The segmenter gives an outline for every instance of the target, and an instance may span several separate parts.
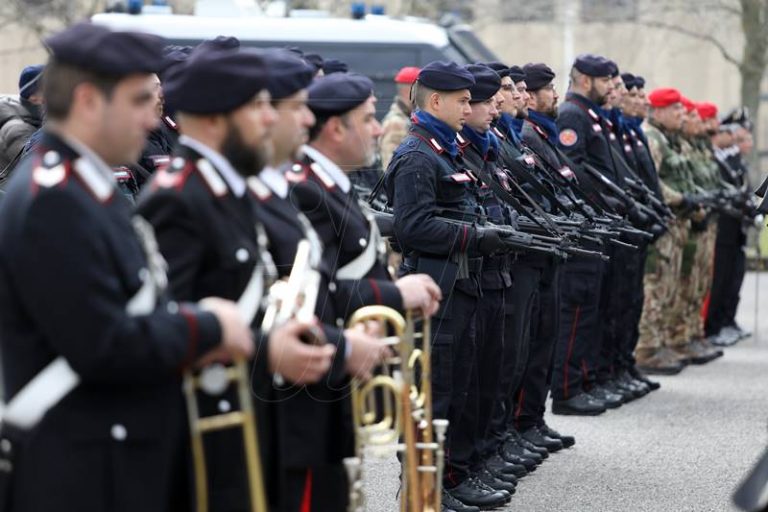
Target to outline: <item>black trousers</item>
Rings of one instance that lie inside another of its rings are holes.
[[[518,260],[512,267],[513,285],[504,290],[505,300],[504,347],[501,373],[489,431],[483,452],[486,457],[492,455],[507,438],[507,431],[513,427],[515,402],[514,395],[523,377],[529,349],[527,342],[534,297],[541,277],[539,268]]]
[[[562,264],[559,326],[552,376],[551,392],[554,400],[565,400],[581,393],[585,387],[593,384],[601,342],[600,311],[599,311],[601,287],[604,271],[603,262],[595,259],[575,257]]]
[[[746,243],[746,236],[742,227],[741,219],[721,215],[718,221],[718,228],[716,242],[713,278],[707,317],[705,323],[705,332],[708,336],[717,334],[724,327],[734,324],[740,298],[740,292],[746,269],[746,258],[743,247]]]
[[[619,353],[619,360],[617,364],[621,368],[629,370],[635,367],[635,363],[634,352],[639,339],[639,323],[642,316],[644,301],[644,273],[648,250],[647,244],[643,244],[635,254],[637,271],[634,277],[636,281],[631,284],[631,288],[634,292],[627,314],[626,334],[623,339],[624,345]]]
[[[734,324],[740,298],[740,290],[744,279],[746,268],[746,257],[743,246],[731,244],[716,244],[715,253],[714,273],[707,316],[705,324],[705,331],[707,335],[715,335],[723,328]]]
[[[476,319],[478,311],[479,298],[454,287],[432,322],[432,378],[433,418],[446,418],[450,421],[446,443],[445,483],[449,487],[457,485],[463,481],[469,473],[469,465],[475,449],[474,442],[474,429],[468,432],[462,426],[462,421],[469,397],[472,392],[472,380],[476,354]]]
[[[524,431],[531,427],[543,424],[546,400],[550,387],[553,358],[558,335],[560,308],[560,297],[559,282],[560,266],[556,263],[552,263],[542,270],[540,283],[532,302],[531,323],[529,339],[529,349],[527,361],[521,383],[516,396],[517,403],[513,413],[517,430]]]
[[[343,511],[347,510],[347,503],[349,494],[346,473],[342,464],[290,470],[285,472],[281,488],[281,500],[280,512],[310,512]]]
[[[505,322],[504,309],[504,289],[490,290],[485,289],[479,304],[477,319],[476,358],[471,385],[471,393],[468,399],[463,418],[457,429],[463,432],[474,432],[473,438],[475,449],[468,468],[473,471],[478,470],[487,457],[486,444],[489,434],[492,416],[501,384],[500,378],[503,364]]]
[[[611,261],[606,264],[606,271],[602,285],[600,309],[601,327],[601,345],[596,370],[597,383],[605,383],[621,372],[634,365],[634,359],[631,353],[627,355],[626,351],[631,344],[639,322],[638,307],[642,310],[643,284],[642,279],[644,268],[640,250],[612,246],[610,253]]]

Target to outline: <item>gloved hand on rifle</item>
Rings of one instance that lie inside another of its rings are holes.
[[[484,256],[492,256],[497,254],[509,252],[515,248],[515,246],[505,239],[505,234],[493,229],[489,229],[477,228],[476,233],[477,247],[479,252]]]

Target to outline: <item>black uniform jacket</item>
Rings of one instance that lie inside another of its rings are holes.
[[[557,120],[557,124],[559,131],[559,145],[563,152],[578,166],[586,163],[591,165],[615,183],[619,180],[615,167],[610,149],[610,133],[606,133],[605,121],[599,113],[593,103],[583,96],[569,92],[566,101],[559,108]]]
[[[179,296],[199,297],[213,294],[237,300],[247,286],[257,261],[261,260],[256,228],[257,223],[262,223],[269,237],[268,248],[282,277],[290,273],[296,245],[303,235],[291,221],[295,211],[287,202],[276,208],[286,208],[278,213],[268,212],[253,186],[249,186],[243,198],[235,196],[217,168],[194,150],[183,145],[173,154],[169,171],[160,171],[152,181],[148,193],[140,202],[139,211],[155,226],[161,248],[169,263],[172,287]],[[339,398],[345,380],[344,365],[345,345],[341,329],[324,325],[326,339],[337,346],[336,358],[327,379],[319,384],[301,388],[293,386],[272,386],[272,376],[266,370],[266,333],[261,333],[255,368],[252,380],[260,415],[260,423],[266,423],[262,437],[269,440],[261,445],[267,467],[305,467],[339,461],[345,453],[335,435],[339,427],[338,405],[328,404]],[[319,303],[327,292],[327,284],[321,283]],[[260,325],[260,315],[254,325]]]
[[[357,309],[363,306],[378,304],[388,306],[398,310],[402,310],[402,298],[399,291],[392,281],[384,261],[385,246],[380,236],[371,230],[374,225],[363,212],[356,198],[350,193],[344,192],[332,179],[320,164],[306,156],[286,173],[286,177],[291,184],[290,201],[306,215],[319,236],[324,248],[324,258],[329,268],[333,269],[336,291],[333,303],[336,307],[337,323],[341,323]],[[349,275],[340,271],[355,261],[364,263]]]
[[[220,326],[212,314],[164,300],[159,254],[150,252],[150,236],[140,240],[132,223],[130,208],[111,180],[108,167],[80,154],[57,136],[46,132],[36,150],[16,171],[0,207],[0,323],[5,399],[10,399],[53,359],[63,356],[81,379],[81,383],[43,417],[42,421],[23,437],[14,466],[14,510],[161,511],[184,508],[186,472],[178,457],[183,451],[185,417],[180,389],[181,369],[220,341]]]

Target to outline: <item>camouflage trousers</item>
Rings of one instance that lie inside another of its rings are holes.
[[[680,315],[675,312],[676,299],[678,284],[681,275],[683,259],[683,249],[687,242],[689,231],[689,222],[683,218],[669,222],[669,231],[660,238],[656,242],[649,250],[644,279],[644,305],[639,327],[638,349],[656,349],[669,344],[681,328],[675,325],[675,321]]]
[[[715,244],[717,228],[716,222],[710,222],[705,230],[690,234],[688,244],[691,262],[684,261],[674,311],[681,316],[674,322],[681,327],[674,338],[669,341],[675,345],[686,344],[689,340],[704,338],[704,325],[701,313],[707,293],[711,287],[713,273]]]

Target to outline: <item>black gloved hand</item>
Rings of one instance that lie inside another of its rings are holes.
[[[477,232],[477,246],[480,253],[485,256],[490,256],[502,252],[506,245],[503,240],[499,235],[497,231],[490,229],[479,229]]]

